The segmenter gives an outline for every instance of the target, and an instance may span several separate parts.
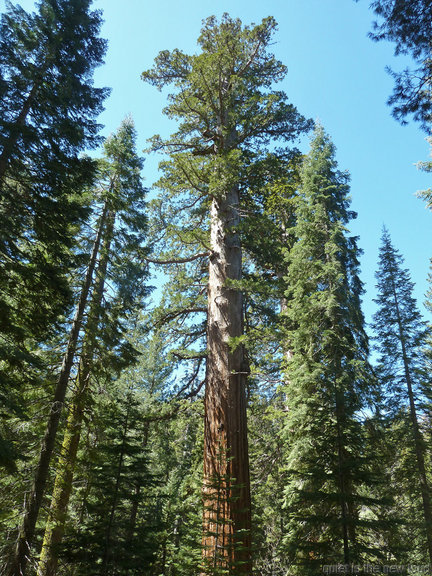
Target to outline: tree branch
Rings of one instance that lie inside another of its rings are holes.
[[[174,264],[180,264],[194,261],[201,258],[206,257],[210,257],[212,253],[208,252],[203,252],[190,257],[182,258],[167,260],[160,260],[152,259],[145,257],[144,258],[147,262],[155,264],[167,265]]]

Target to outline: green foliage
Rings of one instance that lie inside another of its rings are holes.
[[[350,210],[348,175],[337,168],[334,146],[321,127],[317,127],[309,155],[303,156],[292,144],[312,126],[274,85],[285,77],[286,67],[268,51],[277,27],[272,16],[248,27],[226,14],[204,20],[197,54],[163,50],[142,78],[160,90],[172,87],[164,113],[179,124],[171,138],[152,137],[150,149],[169,154],[161,161],[157,195],[147,205],[141,177],[143,162],[136,152],[136,131],[129,117],[105,142],[101,160],[82,155],[100,142],[96,120],[108,91],[92,86],[93,69],[101,63],[107,44],[98,37],[102,13],[91,10],[91,0],[40,0],[32,15],[8,1],[0,20],[0,410],[0,490],[1,558],[9,554],[36,459],[71,320],[71,312],[91,248],[95,223],[106,213],[102,242],[67,398],[71,412],[78,407],[78,451],[68,463],[71,470],[64,541],[53,550],[60,558],[59,575],[187,576],[243,573],[240,564],[230,565],[222,553],[237,545],[223,543],[203,568],[202,519],[203,387],[207,378],[207,320],[209,268],[216,256],[210,236],[212,220],[231,192],[236,191],[235,224],[226,231],[242,250],[242,271],[223,286],[243,294],[243,328],[226,343],[230,352],[245,349],[241,374],[248,374],[248,407],[253,513],[254,569],[259,576],[317,575],[325,564],[426,562],[424,509],[419,478],[419,446],[430,482],[432,433],[430,371],[430,331],[416,306],[411,279],[387,232],[383,234],[374,325],[379,356],[375,373],[370,367],[362,312],[357,240],[346,229],[355,214]],[[427,128],[432,108],[429,91],[418,88],[430,77],[430,2],[376,0],[371,4],[378,17],[372,37],[396,42],[396,53],[413,55],[418,69],[395,74],[396,88],[390,102],[399,121],[411,114]],[[51,518],[47,511],[65,460],[60,458],[49,470],[48,487],[37,526],[34,550]],[[163,266],[165,283],[160,301],[149,311],[149,263]],[[206,509],[229,504],[229,477],[220,475]],[[64,418],[59,425],[66,439],[72,435]],[[413,405],[418,416],[418,432],[413,434]],[[216,531],[233,520],[218,517]],[[430,208],[431,190],[420,193]],[[406,395],[408,373],[414,402]]]
[[[289,562],[283,540],[285,533],[285,513],[282,508],[283,502],[283,493],[287,478],[283,467],[284,455],[286,448],[282,432],[287,408],[284,402],[284,396],[279,389],[271,394],[264,395],[262,384],[251,398],[248,422],[249,428],[251,471],[251,488],[254,514],[253,519],[253,533],[254,565],[257,572],[263,576],[285,576]],[[271,389],[276,390],[274,384]]]
[[[407,391],[405,364],[408,369],[416,399],[417,408],[421,409],[422,401],[428,394],[430,383],[424,352],[428,330],[427,324],[423,319],[413,295],[414,285],[407,270],[403,268],[403,258],[393,246],[388,231],[384,228],[380,250],[379,267],[376,275],[378,295],[375,301],[378,306],[373,325],[379,359],[378,369],[383,389],[383,399],[386,412],[393,414],[408,408],[409,401]]]
[[[136,352],[128,340],[128,333],[133,326],[139,310],[143,309],[145,300],[151,291],[146,282],[149,272],[146,257],[149,251],[147,244],[147,234],[148,224],[145,197],[147,191],[143,188],[141,172],[144,163],[136,151],[136,133],[132,119],[128,118],[122,123],[117,132],[109,137],[104,146],[104,158],[100,161],[98,177],[94,190],[97,209],[99,203],[107,207],[110,215],[104,235],[106,239],[101,251],[100,264],[104,261],[103,270],[98,270],[103,298],[98,295],[97,281],[94,289],[93,302],[99,300],[93,313],[93,325],[87,325],[85,337],[90,338],[94,357],[94,370],[119,372],[133,362],[136,357]]]
[[[161,528],[157,504],[154,496],[158,478],[149,471],[149,456],[147,444],[148,428],[138,401],[131,392],[115,391],[106,397],[100,397],[96,409],[94,443],[86,457],[90,458],[91,463],[86,480],[88,487],[79,525],[76,529],[67,531],[64,546],[64,560],[73,563],[76,574],[139,574],[151,565],[157,545],[158,532]],[[139,508],[134,515],[135,507]]]
[[[89,0],[60,1],[40,0],[37,13],[30,14],[8,1],[0,22],[0,216],[2,223],[0,246],[0,368],[1,394],[8,412],[23,415],[26,411],[22,396],[26,384],[38,385],[42,359],[34,352],[55,334],[62,316],[69,312],[72,301],[70,274],[79,264],[75,250],[75,238],[88,214],[87,188],[94,181],[95,163],[80,152],[98,143],[96,118],[108,91],[92,87],[92,75],[95,67],[102,63],[106,43],[98,37],[101,20],[99,12],[91,12]],[[15,452],[8,441],[6,431],[2,441],[4,458],[10,467]]]
[[[370,35],[375,41],[388,40],[395,43],[395,55],[410,55],[414,61],[415,69],[407,68],[401,72],[390,71],[395,81],[395,85],[393,93],[389,100],[389,104],[393,106],[393,116],[405,125],[407,116],[412,115],[415,120],[420,122],[423,129],[429,133],[432,116],[432,101],[427,87],[431,73],[430,42],[432,7],[429,0],[418,0],[414,2],[407,0],[375,0],[370,4],[378,17],[378,21],[374,23],[373,31]]]
[[[169,321],[177,341],[173,354],[177,361],[185,360],[190,367],[188,372],[193,373],[205,353],[208,268],[207,259],[211,257],[209,231],[210,225],[210,206],[213,198],[222,198],[232,186],[241,188],[240,223],[238,228],[245,251],[244,278],[237,287],[245,292],[249,309],[256,316],[269,314],[275,300],[272,273],[267,273],[268,284],[259,277],[263,268],[272,269],[279,255],[275,254],[276,210],[272,202],[272,186],[282,186],[290,171],[294,173],[297,154],[295,150],[268,150],[269,141],[289,143],[311,126],[287,100],[285,93],[271,89],[273,85],[284,77],[287,68],[266,50],[277,25],[272,17],[264,19],[261,24],[249,27],[225,14],[219,23],[213,16],[205,21],[198,41],[201,51],[198,55],[186,55],[178,50],[161,52],[156,59],[154,68],[143,73],[143,79],[160,89],[166,86],[175,88],[164,111],[167,116],[179,121],[178,131],[165,141],[156,135],[151,142],[152,148],[171,154],[160,166],[162,175],[157,185],[161,192],[152,204],[152,236],[155,246],[156,262],[165,263],[164,271],[168,277],[162,302],[156,313],[157,324]],[[250,340],[263,336],[253,336],[251,324],[248,329]]]
[[[427,506],[422,495],[423,488],[429,493],[429,487],[421,488],[427,480],[423,475],[422,468],[429,467],[430,454],[426,447],[422,422],[427,419],[430,411],[431,387],[427,348],[430,330],[423,319],[413,295],[414,285],[407,270],[403,268],[403,258],[393,245],[388,231],[384,228],[380,247],[379,266],[376,274],[378,295],[375,301],[378,305],[373,324],[377,350],[379,354],[377,370],[382,391],[382,410],[388,432],[389,467],[392,471],[391,484],[397,495],[399,512],[404,521],[401,532],[410,531],[411,536],[405,547],[409,561],[425,561],[425,525],[419,518],[427,517]],[[395,529],[394,537],[403,539]],[[403,498],[398,497],[400,492],[404,494]]]
[[[337,169],[334,146],[319,126],[301,171],[301,184],[296,215],[295,236],[299,239],[286,255],[287,271],[286,347],[289,353],[286,365],[286,383],[284,389],[287,407],[283,437],[286,444],[286,482],[284,494],[286,521],[284,537],[287,554],[291,559],[291,573],[314,574],[325,564],[357,562],[362,558],[367,546],[363,539],[363,533],[371,523],[364,515],[365,508],[376,504],[362,493],[362,488],[368,480],[367,465],[364,456],[364,437],[359,416],[369,397],[368,368],[367,360],[368,346],[360,304],[362,288],[358,275],[358,250],[355,238],[349,237],[345,226],[354,215],[349,209],[348,176]]]

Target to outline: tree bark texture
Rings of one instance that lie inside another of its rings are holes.
[[[240,239],[235,229],[239,221],[239,190],[234,186],[223,198],[213,197],[211,211],[211,254],[209,266],[208,303],[208,325],[207,330],[208,350],[205,401],[204,468],[203,497],[204,501],[203,552],[204,567],[203,574],[222,573],[251,576],[251,544],[250,535],[251,521],[250,488],[246,412],[246,385],[248,366],[242,344],[233,340],[241,337],[243,332],[243,306],[241,290],[229,282],[241,280],[242,260]]]

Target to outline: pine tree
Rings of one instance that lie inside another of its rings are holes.
[[[98,143],[95,119],[100,111],[106,90],[94,88],[91,83],[91,76],[95,67],[101,64],[107,44],[98,37],[102,16],[99,11],[90,12],[91,0],[39,0],[37,13],[29,15],[20,7],[7,2],[7,11],[1,19],[0,67],[3,90],[1,105],[1,128],[0,181],[4,192],[6,177],[20,180],[23,176],[23,169],[30,172],[38,167],[58,167],[53,173],[57,175],[60,161],[66,174],[77,169],[77,155],[83,148]],[[32,174],[32,181],[38,182],[38,172]]]
[[[258,26],[242,27],[241,22],[224,15],[219,24],[214,17],[206,19],[198,41],[202,52],[193,57],[176,50],[160,52],[153,69],[143,74],[143,78],[159,88],[173,84],[178,91],[170,97],[167,114],[180,120],[179,131],[164,143],[157,136],[153,142],[155,148],[167,150],[171,159],[163,165],[165,173],[162,183],[172,191],[188,193],[186,203],[201,211],[203,222],[210,222],[210,235],[201,235],[209,260],[208,277],[204,473],[204,572],[250,574],[251,569],[249,472],[246,419],[246,387],[248,364],[242,343],[243,329],[243,298],[239,283],[242,278],[242,248],[239,225],[246,189],[256,189],[258,166],[265,163],[267,143],[279,141],[290,141],[309,126],[292,105],[287,104],[285,93],[270,90],[272,83],[282,79],[286,68],[266,51],[276,26],[273,18],[267,18]]]
[[[202,427],[202,399],[197,400],[189,400],[175,418],[164,424],[155,422],[153,442],[153,450],[157,450],[161,464],[160,470],[163,479],[159,497],[164,525],[164,531],[161,535],[161,546],[154,568],[154,574],[164,573],[168,576],[185,576],[199,573],[201,562],[202,512],[201,484],[202,478]]]
[[[168,507],[184,506],[182,495],[170,481],[170,474],[175,474],[179,465],[171,460],[170,452],[178,451],[185,457],[181,462],[183,482],[188,483],[189,443],[184,456],[181,446],[182,442],[178,427],[184,425],[184,417],[175,417],[178,413],[167,399],[172,384],[171,369],[167,361],[163,332],[148,336],[142,327],[146,325],[146,317],[141,317],[139,323],[128,332],[128,341],[140,354],[138,362],[123,369],[119,378],[111,369],[94,372],[94,388],[86,413],[74,478],[75,489],[71,495],[71,502],[62,546],[58,548],[59,564],[58,573],[74,570],[78,574],[102,574],[102,564],[107,572],[129,576],[141,574],[143,569],[152,576],[165,572],[169,554],[166,534],[174,528],[174,521],[164,513]],[[114,542],[107,548],[107,537]],[[105,365],[106,353],[100,359]],[[199,509],[193,512],[200,519]],[[195,503],[200,496],[195,495]]]
[[[430,386],[425,361],[425,352],[427,329],[417,306],[413,293],[414,286],[408,271],[403,268],[403,258],[393,246],[388,231],[384,228],[380,250],[379,267],[376,275],[378,295],[376,301],[378,309],[374,316],[374,329],[379,355],[379,372],[384,391],[385,408],[394,423],[394,435],[397,439],[399,466],[405,473],[409,491],[412,492],[412,473],[416,479],[414,499],[421,502],[420,508],[423,519],[421,548],[424,561],[427,556],[432,564],[432,516],[430,484],[427,475],[427,454],[425,440],[421,422],[426,399],[430,396]]]
[[[363,455],[363,435],[358,417],[367,397],[368,346],[360,304],[362,288],[358,275],[359,269],[356,239],[347,235],[346,224],[356,215],[349,210],[348,175],[337,169],[334,146],[322,128],[318,127],[301,171],[301,183],[296,214],[295,236],[299,239],[288,254],[286,305],[287,346],[291,353],[286,365],[287,381],[285,388],[287,408],[284,427],[286,447],[286,471],[288,482],[285,491],[285,546],[292,565],[290,573],[316,574],[323,564],[349,564],[360,560],[362,549],[365,545],[361,528],[367,521],[360,518],[361,488],[366,473]]]

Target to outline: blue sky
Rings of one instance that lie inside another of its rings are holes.
[[[258,22],[267,15],[275,16],[279,26],[272,49],[288,68],[287,78],[280,86],[302,114],[320,121],[335,143],[340,168],[351,172],[352,208],[358,212],[358,219],[351,224],[352,231],[360,236],[359,245],[365,251],[362,260],[362,278],[367,290],[364,299],[364,309],[368,320],[373,311],[374,281],[382,224],[389,228],[394,243],[401,251],[416,284],[416,295],[421,305],[428,285],[426,281],[432,249],[430,238],[432,215],[415,196],[415,191],[430,187],[430,175],[418,171],[414,163],[429,158],[429,146],[417,125],[402,127],[392,118],[386,101],[392,90],[393,81],[384,70],[387,64],[398,70],[408,62],[393,58],[393,46],[386,43],[373,43],[367,36],[373,17],[366,0],[356,3],[352,0],[268,0],[265,7],[261,0],[185,0],[178,2],[171,0],[95,0],[93,6],[103,10],[105,22],[101,33],[109,42],[106,64],[96,72],[95,84],[112,87],[112,92],[101,118],[105,134],[115,131],[127,113],[133,116],[139,136],[139,149],[145,149],[147,139],[155,133],[166,135],[174,130],[174,125],[162,116],[166,95],[139,80],[141,72],[151,66],[154,58],[160,50],[178,48],[186,52],[194,52],[202,20],[213,13],[219,16],[224,12],[242,19],[244,23]],[[158,156],[146,157],[144,176],[149,187],[157,178]],[[24,0],[19,3],[26,9],[32,9],[33,0]],[[4,10],[5,0],[0,0],[0,10]],[[302,147],[307,150],[307,140]]]

